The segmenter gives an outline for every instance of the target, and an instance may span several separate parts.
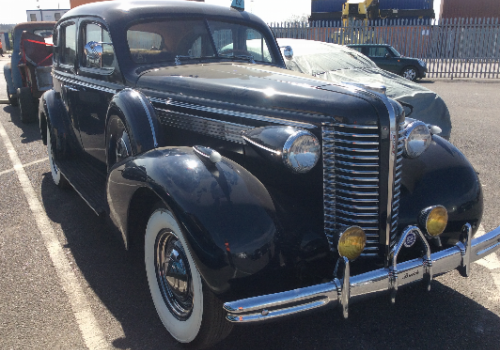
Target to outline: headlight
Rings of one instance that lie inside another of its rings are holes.
[[[340,235],[338,245],[338,251],[339,255],[348,258],[349,260],[353,260],[360,256],[363,251],[365,247],[366,241],[366,236],[364,231],[358,226],[351,226]]]
[[[318,139],[310,132],[303,130],[299,130],[289,136],[284,145],[282,155],[283,163],[289,168],[296,173],[305,173],[311,170],[316,164],[320,155],[320,145]]]
[[[424,61],[420,60],[418,60],[418,62],[421,66],[425,68],[426,67],[426,63]]]
[[[419,218],[419,226],[431,236],[435,237],[443,233],[447,225],[448,219],[448,214],[446,208],[440,205],[436,205],[427,208],[422,211]]]
[[[415,158],[419,156],[427,149],[431,142],[432,138],[428,128],[426,124],[420,121],[415,120],[406,125],[405,129],[404,150],[405,155],[409,158]]]

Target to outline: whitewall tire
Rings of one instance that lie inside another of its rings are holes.
[[[221,302],[209,291],[205,288],[181,229],[173,214],[165,208],[157,208],[151,215],[148,221],[145,234],[145,263],[147,278],[152,298],[157,312],[163,324],[170,334],[180,343],[186,343],[201,348],[209,346],[227,336],[232,328],[232,324],[225,320]]]
[[[55,162],[54,155],[54,151],[52,143],[50,128],[47,124],[47,150],[51,172],[51,176],[53,181],[55,185],[59,187],[64,188],[68,186],[68,183],[66,179],[62,174],[59,169],[56,163]]]

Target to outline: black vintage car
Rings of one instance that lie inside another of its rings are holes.
[[[161,320],[174,339],[198,347],[208,346],[227,336],[233,324],[266,321],[339,304],[347,318],[349,303],[384,292],[390,292],[393,300],[399,287],[421,280],[429,290],[433,276],[458,268],[467,277],[472,262],[500,248],[500,229],[473,240],[483,212],[482,189],[475,171],[461,152],[422,122],[406,118],[400,104],[384,95],[384,86],[334,83],[287,70],[271,31],[259,18],[242,10],[191,2],[146,1],[130,2],[111,1],[80,6],[65,14],[55,28],[54,88],[44,94],[39,105],[40,132],[47,145],[53,182],[61,188],[69,183],[98,215],[109,215],[123,236],[126,247],[143,246],[145,267],[151,295]]]

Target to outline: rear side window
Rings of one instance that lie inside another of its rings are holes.
[[[383,57],[388,53],[386,48],[384,47],[370,47],[368,52],[368,56],[371,57]]]
[[[74,64],[76,56],[76,24],[72,24],[62,28],[62,49],[60,61],[62,64],[66,64],[70,65]]]

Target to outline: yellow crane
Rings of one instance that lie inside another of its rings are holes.
[[[401,6],[401,8],[390,8],[387,4],[398,4],[384,0],[346,0],[343,6],[342,13],[342,19],[344,26],[351,24],[355,21],[362,21],[365,25],[369,20],[384,19],[409,19],[422,18],[427,19],[434,18],[435,14],[433,8],[433,0],[424,0],[412,3],[416,8],[410,8],[407,6]]]
[[[347,0],[343,6],[342,15],[342,19],[345,27],[346,26],[355,21],[361,21],[366,22],[371,19],[376,19],[380,18],[379,7],[379,0]]]

